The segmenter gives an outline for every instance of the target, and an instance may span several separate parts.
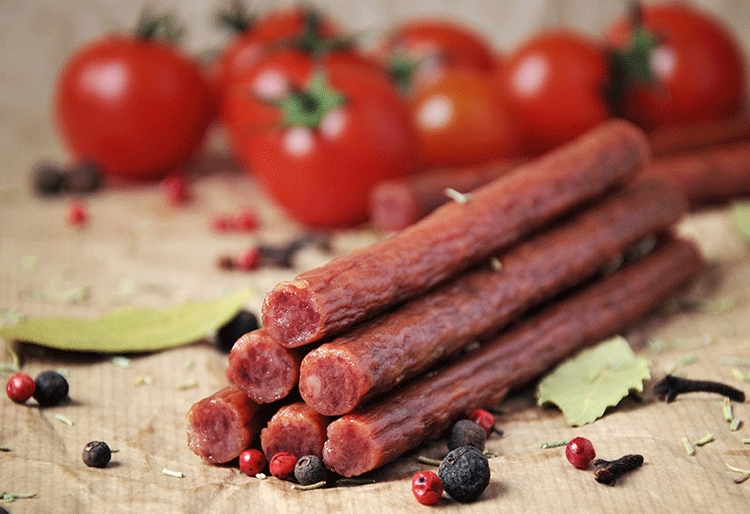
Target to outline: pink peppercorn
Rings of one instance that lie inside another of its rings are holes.
[[[272,475],[283,480],[291,478],[294,474],[294,470],[298,459],[294,456],[286,452],[278,452],[272,456],[269,462],[269,470]]]
[[[415,474],[412,479],[412,493],[419,503],[425,505],[432,505],[438,502],[443,492],[443,485],[438,475],[430,471],[422,471]]]
[[[245,208],[238,211],[235,217],[234,224],[238,230],[245,232],[251,232],[257,229],[259,225],[258,215],[251,209]]]
[[[170,205],[176,206],[186,203],[189,199],[188,185],[184,177],[180,175],[172,175],[162,179],[161,184],[162,195],[165,201]]]
[[[259,267],[261,255],[259,249],[254,246],[247,248],[239,253],[236,258],[234,263],[236,268],[243,271],[252,271]]]
[[[591,461],[596,455],[592,442],[586,438],[580,437],[576,437],[567,444],[565,452],[567,460],[577,468],[582,469],[587,469]]]
[[[260,450],[254,449],[247,449],[242,452],[239,457],[239,465],[242,472],[250,476],[254,476],[262,471],[266,464],[266,459],[264,455]]]
[[[487,436],[490,435],[494,427],[495,420],[493,414],[486,410],[482,409],[476,409],[468,413],[467,418],[481,426],[485,431]]]
[[[78,199],[75,199],[70,202],[67,207],[65,217],[66,222],[69,226],[76,227],[82,226],[86,224],[88,218],[88,214],[86,206],[84,202]]]
[[[17,372],[10,377],[6,384],[6,393],[9,399],[16,403],[21,404],[25,403],[33,394],[36,387],[34,379],[30,376],[21,372]]]

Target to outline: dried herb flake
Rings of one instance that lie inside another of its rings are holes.
[[[0,338],[32,342],[49,347],[64,350],[116,353],[150,352],[187,344],[202,339],[228,322],[242,309],[251,292],[247,289],[226,297],[202,302],[188,303],[165,309],[156,309],[128,307],[117,309],[96,319],[56,318],[39,318],[27,320],[13,326],[0,328]]]

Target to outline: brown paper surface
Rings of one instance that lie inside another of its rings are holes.
[[[77,513],[306,512],[425,512],[409,492],[412,473],[429,467],[415,462],[416,453],[438,457],[447,450],[440,441],[372,474],[373,484],[303,492],[290,489],[290,483],[246,477],[234,466],[208,466],[186,448],[185,415],[190,405],[224,386],[226,359],[209,340],[169,351],[131,357],[131,369],[120,369],[107,357],[48,351],[32,345],[13,345],[23,358],[23,370],[34,376],[44,369],[66,369],[70,386],[70,403],[42,410],[31,401],[22,407],[0,397],[0,445],[11,450],[0,453],[0,492],[33,493],[37,496],[0,505],[14,514],[45,512]],[[0,310],[30,316],[94,316],[120,305],[167,307],[182,301],[208,299],[249,286],[255,290],[246,307],[258,313],[264,293],[276,283],[332,257],[312,248],[299,254],[295,270],[263,269],[255,273],[221,272],[215,265],[220,254],[234,253],[254,242],[282,242],[301,230],[283,217],[250,179],[221,160],[205,158],[195,166],[194,201],[181,209],[165,205],[156,185],[107,189],[87,199],[91,222],[81,231],[65,226],[63,219],[68,197],[42,200],[29,193],[28,169],[43,156],[62,157],[44,117],[7,109],[0,113],[0,171]],[[670,405],[654,400],[649,382],[642,402],[628,398],[596,423],[578,428],[567,427],[559,410],[536,408],[531,388],[501,403],[497,426],[506,434],[490,438],[487,447],[499,455],[491,460],[492,482],[479,501],[466,507],[443,497],[438,508],[452,512],[740,512],[750,502],[750,483],[736,484],[725,463],[750,469],[750,447],[740,441],[750,435],[746,422],[734,433],[722,417],[722,398],[705,394],[687,395]],[[659,310],[625,333],[633,348],[653,361],[652,375],[658,379],[684,357],[695,356],[696,361],[679,369],[689,377],[717,379],[750,390],[733,377],[731,367],[719,363],[722,356],[750,358],[749,249],[732,227],[728,209],[720,208],[691,215],[678,229],[698,241],[710,265],[688,294],[695,298],[734,299],[735,307],[722,313]],[[563,448],[540,450],[539,443],[579,436],[591,438],[601,458],[615,458],[627,453],[643,453],[646,465],[611,487],[595,483],[591,472],[578,471],[565,461]],[[232,211],[250,205],[262,213],[262,229],[256,234],[214,234],[208,227],[211,214]],[[103,440],[119,450],[105,469],[86,468],[81,461],[82,448],[90,440]],[[337,233],[333,239],[334,256],[383,237],[364,229]],[[90,288],[90,298],[79,306],[44,297],[44,292],[82,287]],[[688,457],[680,442],[682,436],[694,441],[710,432],[716,439]],[[733,414],[750,423],[750,406],[737,403]],[[172,478],[161,473],[166,468],[184,473],[184,478]],[[198,387],[178,391],[177,386],[193,379]],[[152,376],[153,384],[135,385],[139,376]],[[656,338],[663,343],[659,353],[646,343]],[[74,422],[71,427],[55,418],[58,413]],[[9,342],[0,342],[4,362]]]

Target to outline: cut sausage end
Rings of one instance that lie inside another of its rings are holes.
[[[252,417],[257,410],[257,405],[236,388],[230,386],[209,397],[202,400],[193,405],[187,415],[189,425],[187,431],[188,446],[196,455],[209,462],[217,464],[225,463],[237,457],[250,443],[254,433]]]
[[[379,464],[376,454],[376,450],[368,426],[353,419],[341,418],[329,424],[327,432],[328,440],[324,443],[323,454],[323,459],[327,468],[345,477],[356,476],[376,468]]]
[[[301,365],[299,383],[299,391],[304,401],[318,412],[328,416],[343,415],[354,409],[360,402],[364,393],[360,385],[361,377],[366,376],[358,370],[355,363],[343,351],[331,350],[324,351],[314,350],[305,357]]]
[[[299,375],[299,358],[293,351],[281,346],[267,335],[263,335],[263,329],[243,335],[235,344],[229,355],[229,364],[233,383],[254,401],[263,404],[274,402],[287,396],[296,385]]]
[[[262,312],[263,325],[268,330],[272,337],[285,347],[297,347],[313,342],[321,337],[320,330],[321,314],[316,307],[315,299],[313,293],[302,284],[296,284],[292,282],[281,282],[265,297]]]
[[[270,460],[276,453],[286,452],[298,458],[308,455],[314,455],[318,457],[322,457],[323,446],[326,438],[326,429],[329,419],[317,413],[310,407],[302,402],[298,402],[283,407],[273,416],[266,427],[262,429],[260,438],[261,442],[261,447],[265,456]]]

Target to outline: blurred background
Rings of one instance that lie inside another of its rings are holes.
[[[0,0],[0,114],[4,126],[13,115],[27,117],[47,114],[54,78],[67,55],[84,42],[103,33],[115,30],[127,30],[133,27],[144,4],[156,11],[170,9],[178,15],[186,27],[184,43],[190,51],[200,54],[218,50],[230,35],[214,23],[217,9],[228,4],[219,0],[153,0],[149,2],[112,0]],[[319,7],[341,21],[342,25],[360,34],[365,44],[371,43],[396,23],[410,18],[427,15],[441,16],[465,23],[482,33],[502,52],[508,52],[525,37],[544,27],[565,26],[596,36],[617,16],[623,12],[628,2],[623,0],[308,0],[308,4]],[[722,19],[740,40],[746,53],[750,51],[750,6],[749,0],[697,0],[690,3],[704,8]],[[277,6],[295,4],[288,0],[251,0],[246,5],[261,13]]]

